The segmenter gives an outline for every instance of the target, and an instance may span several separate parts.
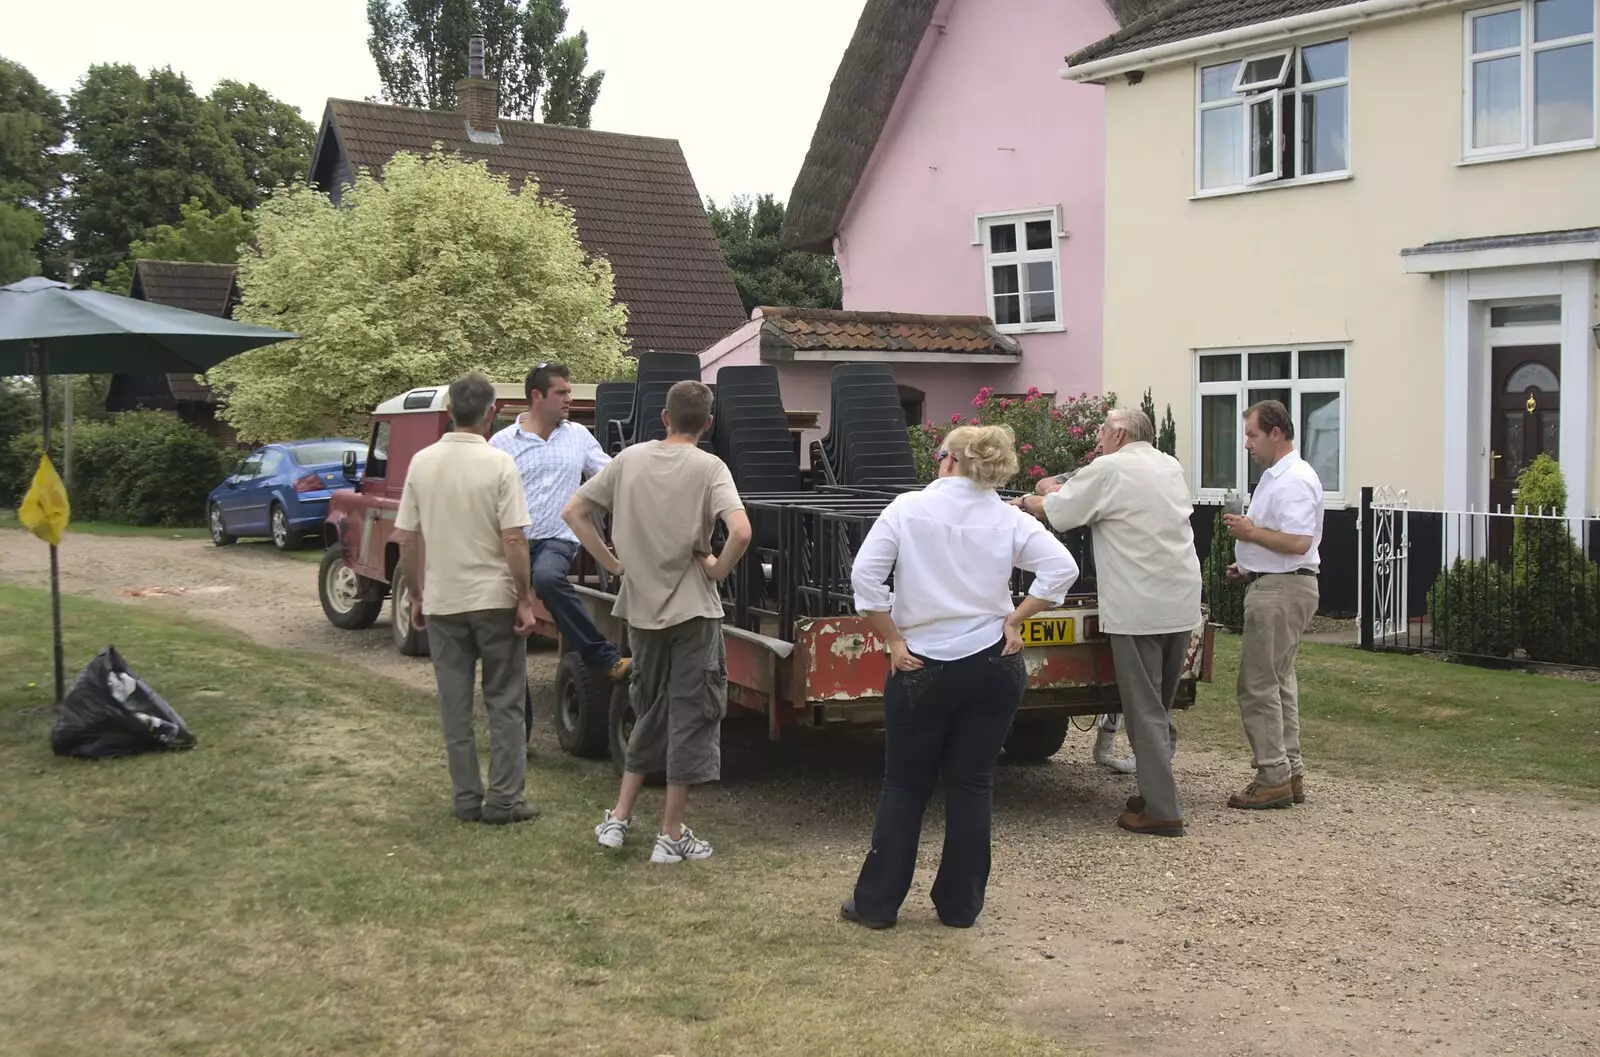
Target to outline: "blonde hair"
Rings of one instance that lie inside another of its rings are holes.
[[[1014,432],[1007,425],[969,426],[956,427],[945,439],[942,448],[957,458],[957,471],[983,488],[998,489],[1003,486],[1017,473],[1019,465]]]

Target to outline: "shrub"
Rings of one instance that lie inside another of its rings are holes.
[[[1156,448],[1165,454],[1176,456],[1176,429],[1170,403],[1167,405],[1164,418],[1157,420],[1151,388],[1147,388],[1141,402],[1141,409],[1148,417],[1157,430]]]
[[[207,435],[165,412],[139,411],[120,415],[105,423],[91,422],[77,424],[74,436],[73,480],[70,495],[73,519],[141,525],[190,525],[203,523],[206,495],[227,473],[231,460]],[[43,446],[37,433],[14,437],[7,461],[18,475],[10,482],[20,496],[31,483]],[[59,470],[63,469],[61,431],[53,430],[50,455]]]
[[[1204,600],[1209,607],[1211,622],[1235,631],[1242,630],[1244,619],[1244,600],[1245,586],[1241,583],[1229,581],[1225,572],[1233,560],[1234,544],[1224,521],[1222,508],[1218,508],[1213,523],[1209,552],[1202,570]]]
[[[936,473],[932,457],[950,430],[962,424],[984,425],[1005,424],[1011,426],[1018,440],[1020,470],[1006,487],[1030,492],[1041,477],[1079,468],[1091,460],[1099,426],[1116,403],[1115,393],[1098,396],[1084,394],[1053,405],[1037,388],[1030,388],[1021,399],[997,397],[991,387],[984,387],[973,397],[973,415],[953,414],[947,423],[937,424],[931,421],[908,428],[919,480],[930,481]]]
[[[1594,663],[1595,641],[1600,632],[1593,613],[1600,572],[1586,557],[1563,519],[1526,516],[1515,519],[1512,554],[1515,586],[1518,596],[1520,643],[1531,660],[1568,664]],[[1521,515],[1564,514],[1568,496],[1559,464],[1542,454],[1519,475],[1514,513]]]
[[[1517,595],[1512,577],[1493,560],[1469,560],[1458,558],[1437,580],[1428,592],[1427,601],[1434,647],[1452,653],[1485,657],[1510,657],[1517,647]]]
[[[40,426],[38,403],[35,395],[24,388],[0,380],[0,506],[14,507],[18,505],[37,465],[38,435]],[[30,435],[35,439],[31,446],[25,442]],[[36,453],[31,461],[26,457],[30,451]],[[22,489],[18,490],[18,482],[23,482]]]

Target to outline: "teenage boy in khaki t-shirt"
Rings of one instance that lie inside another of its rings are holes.
[[[621,848],[632,821],[633,806],[648,772],[666,770],[667,790],[663,824],[652,853],[652,863],[672,863],[710,858],[713,848],[683,824],[689,787],[720,778],[720,723],[726,712],[726,667],[722,628],[723,610],[716,585],[730,574],[751,541],[751,528],[727,465],[697,447],[701,436],[711,425],[712,392],[699,381],[682,381],[670,389],[662,419],[670,433],[665,440],[629,446],[577,491],[562,515],[585,548],[607,570],[623,575],[613,613],[627,622],[633,663],[630,687],[636,720],[628,745],[619,799],[595,830],[600,846]],[[605,544],[590,517],[597,508],[611,511],[615,553]],[[727,527],[727,541],[720,556],[710,554],[710,536],[719,518]]]

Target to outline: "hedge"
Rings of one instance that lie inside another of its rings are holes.
[[[210,437],[170,414],[156,411],[138,411],[119,415],[105,423],[84,423],[76,426],[71,497],[73,519],[140,525],[196,525],[204,523],[206,496],[228,473],[232,460]],[[10,472],[21,474],[8,483],[19,497],[31,482],[43,446],[39,435],[30,434],[13,437],[5,464]],[[59,470],[63,468],[60,431],[53,431],[51,455]]]

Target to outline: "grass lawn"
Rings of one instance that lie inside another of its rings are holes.
[[[1311,771],[1325,766],[1378,778],[1437,779],[1487,786],[1515,787],[1530,784],[1600,801],[1600,684],[1517,671],[1496,671],[1416,656],[1362,652],[1348,647],[1308,644],[1301,647],[1297,669],[1302,710],[1302,746]],[[1218,634],[1213,683],[1200,685],[1200,704],[1180,720],[1182,743],[1235,753],[1248,766],[1249,751],[1239,719],[1234,691],[1239,651],[1237,635]]]
[[[55,759],[48,748],[49,718],[17,711],[49,700],[48,597],[31,590],[0,585],[0,1035],[12,1055],[353,1054],[614,1054],[619,1055],[1065,1054],[1059,1045],[1021,1032],[1001,1016],[1005,978],[973,953],[960,933],[919,924],[874,934],[834,920],[857,866],[855,847],[825,861],[801,855],[754,820],[705,816],[719,856],[700,866],[652,867],[645,838],[616,856],[595,849],[590,826],[615,793],[610,766],[551,755],[530,769],[530,790],[545,810],[541,821],[503,829],[454,823],[432,700],[376,677],[254,646],[225,630],[75,598],[63,600],[69,670],[110,641],[195,729],[200,745],[190,752],[97,763]],[[646,792],[645,815],[659,811],[659,793]]]
[[[72,520],[66,532],[87,535],[118,537],[141,537],[178,540],[209,540],[208,528],[203,527],[141,526],[112,523]],[[283,556],[295,560],[319,562],[323,555],[322,547],[316,542],[304,544],[300,549],[284,552]],[[0,511],[0,529],[23,530],[14,511]],[[269,539],[242,540],[236,545],[255,551],[274,551]]]
[[[189,540],[208,539],[208,530],[201,527],[143,526],[72,520],[68,526],[67,532],[103,536],[137,536]],[[14,510],[0,511],[0,529],[22,529]]]

